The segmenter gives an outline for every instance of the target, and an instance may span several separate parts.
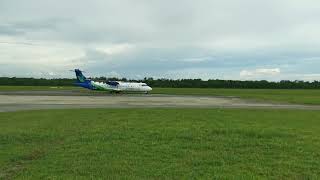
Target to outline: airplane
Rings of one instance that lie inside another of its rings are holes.
[[[145,83],[129,82],[114,81],[100,82],[96,82],[92,80],[86,78],[83,74],[81,70],[77,69],[75,69],[76,76],[78,81],[74,84],[77,86],[92,90],[106,91],[118,93],[123,92],[142,92],[147,94],[153,89]]]

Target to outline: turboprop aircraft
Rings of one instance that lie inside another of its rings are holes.
[[[100,82],[96,82],[92,80],[86,78],[83,74],[81,70],[77,69],[75,69],[76,77],[77,77],[77,81],[75,85],[92,90],[96,90],[113,92],[117,93],[124,92],[142,92],[147,94],[148,93],[153,89],[146,84],[147,83],[128,82],[114,81]]]

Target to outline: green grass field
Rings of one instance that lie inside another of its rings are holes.
[[[188,95],[203,95],[208,96],[206,95],[213,96],[234,96],[239,97],[245,99],[249,99],[261,101],[267,101],[287,103],[297,104],[301,104],[320,105],[320,90],[298,90],[276,89],[225,89],[203,88],[155,88],[151,93],[160,94],[165,94]]]
[[[203,88],[153,88],[152,94],[161,94],[184,95],[192,95],[215,96],[234,96],[239,97],[244,99],[248,99],[260,101],[265,101],[285,103],[300,104],[316,105],[320,105],[320,90],[298,90],[276,89],[225,89]],[[77,90],[87,92],[87,90],[82,88],[76,87],[61,87],[39,86],[0,86],[0,91],[6,91],[39,90]],[[107,93],[105,92],[96,92],[99,93]]]
[[[320,111],[278,110],[192,109],[91,109],[89,110],[52,110],[0,113],[0,179],[98,179],[166,179],[261,179],[316,179],[320,177]]]

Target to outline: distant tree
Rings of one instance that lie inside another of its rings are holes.
[[[265,80],[257,81],[248,81],[226,80],[212,79],[205,81],[198,79],[180,79],[176,80],[168,79],[155,79],[151,77],[145,78],[141,80],[137,80],[131,79],[111,77],[112,78],[102,77],[93,77],[92,79],[98,81],[121,81],[140,82],[144,82],[148,84],[153,87],[159,87],[182,88],[189,88],[193,87],[200,88],[237,88],[260,89],[320,89],[320,82],[318,81],[309,82],[298,80],[295,81],[283,80],[279,82],[270,82]],[[46,79],[42,78],[38,79],[34,78],[0,77],[0,85],[28,86],[72,86],[77,79],[69,79],[65,78],[57,79]]]

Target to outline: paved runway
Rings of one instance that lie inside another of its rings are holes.
[[[152,108],[156,107],[167,108],[175,107],[182,108],[188,107],[203,108],[254,108],[277,109],[301,109],[320,110],[320,106],[294,105],[284,104],[262,103],[240,99],[235,97],[189,96],[165,95],[126,94],[114,95],[100,93],[98,94],[89,94],[81,92],[65,91],[18,91],[14,92],[0,92],[0,112],[25,110],[42,109],[89,108]]]

